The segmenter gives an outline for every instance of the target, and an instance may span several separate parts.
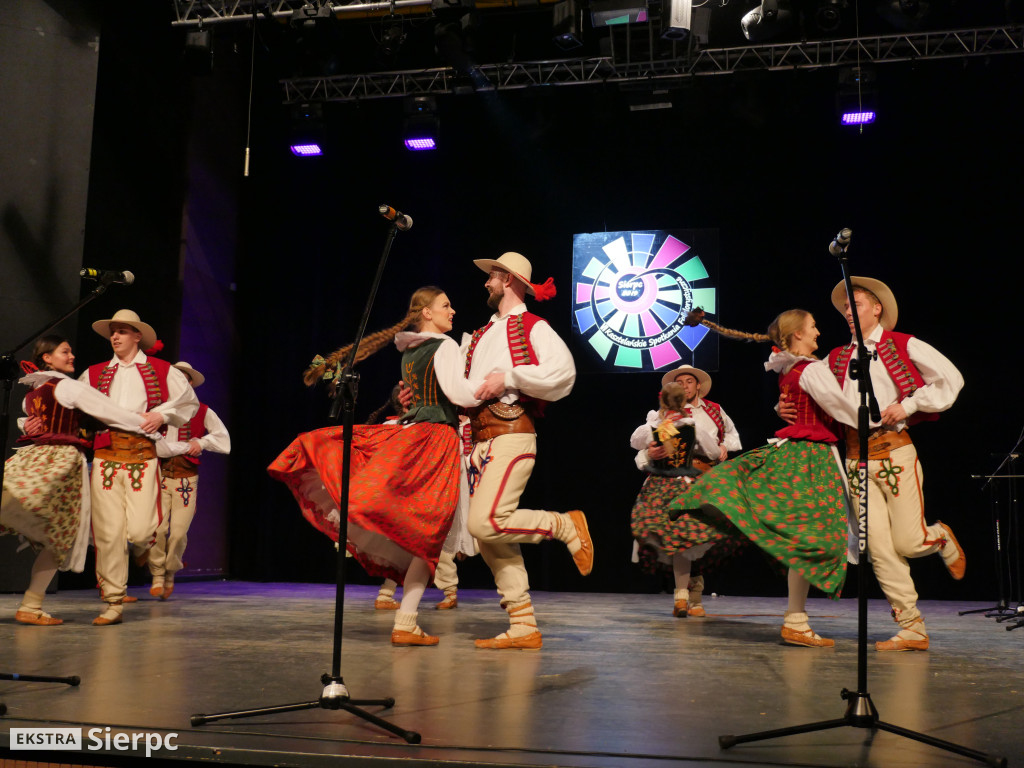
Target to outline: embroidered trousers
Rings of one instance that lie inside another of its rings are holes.
[[[164,512],[162,521],[156,532],[156,541],[152,548],[149,559],[149,571],[155,577],[161,577],[167,574],[172,576],[183,567],[182,557],[187,544],[187,533],[196,512],[198,485],[198,476],[190,477],[164,478],[161,487],[162,507]]]
[[[913,444],[893,450],[888,459],[868,461],[868,548],[875,575],[893,610],[896,623],[907,627],[921,617],[917,603],[918,595],[911,576],[908,558],[917,558],[939,552],[944,531],[938,526],[925,524],[922,488],[924,475]],[[851,506],[856,516],[859,500],[856,462],[848,461],[847,468],[851,483]]]
[[[477,443],[470,457],[473,475],[469,514],[469,532],[478,539],[482,556],[492,571],[503,606],[519,604],[529,599],[528,576],[520,550],[520,543],[537,543],[552,538],[557,519],[554,512],[519,508],[518,503],[535,464],[536,434],[529,433],[502,435],[491,440]]]
[[[92,522],[97,578],[103,601],[114,602],[122,600],[126,594],[129,546],[133,544],[143,549],[151,545],[160,520],[160,479],[158,459],[135,463],[124,463],[96,458],[93,463],[91,478],[92,486]]]

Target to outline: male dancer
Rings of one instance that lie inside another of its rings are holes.
[[[488,305],[496,311],[488,324],[463,340],[467,378],[486,378],[474,396],[486,402],[470,411],[474,445],[471,461],[469,532],[478,539],[481,553],[494,575],[501,603],[510,615],[510,628],[496,637],[474,641],[478,648],[509,649],[540,649],[542,644],[529,594],[528,578],[519,545],[555,538],[566,544],[581,574],[588,575],[593,567],[593,546],[583,512],[559,513],[518,508],[518,502],[533,469],[536,451],[534,419],[544,402],[559,400],[570,392],[575,380],[575,366],[569,349],[545,321],[525,309],[526,294],[543,301],[556,295],[552,278],[540,285],[531,284],[532,265],[524,256],[510,251],[497,259],[478,259],[473,262],[487,274]]]
[[[150,594],[166,601],[173,594],[175,574],[184,566],[182,558],[187,544],[187,533],[196,511],[200,457],[204,450],[225,454],[230,453],[230,437],[225,425],[215,412],[205,404],[200,403],[198,411],[192,419],[180,427],[169,426],[165,437],[156,448],[161,460],[161,498],[163,518],[157,530],[156,540],[149,554],[148,564],[152,580]],[[205,381],[205,377],[186,362],[176,362],[173,367],[183,372],[193,390]]]
[[[101,626],[121,623],[127,583],[129,546],[149,547],[160,522],[160,484],[159,463],[153,441],[130,433],[112,429],[97,434],[92,472],[92,521],[98,585],[107,608],[92,623]],[[130,411],[143,414],[142,429],[152,433],[168,424],[180,426],[195,415],[199,403],[184,374],[163,360],[148,356],[141,350],[152,348],[157,341],[153,327],[142,322],[135,311],[121,309],[112,318],[95,321],[92,326],[98,334],[110,339],[114,354],[109,362],[91,366],[80,378],[109,397],[116,404]]]
[[[830,298],[853,332],[853,312],[857,313],[866,347],[872,355],[871,381],[882,419],[870,425],[868,440],[868,550],[875,574],[890,604],[899,632],[889,640],[876,643],[877,651],[928,650],[928,633],[916,603],[918,597],[907,560],[939,552],[953,579],[963,579],[966,556],[948,526],[940,522],[925,524],[921,467],[907,427],[920,421],[937,419],[937,414],[951,407],[963,385],[963,379],[956,367],[933,347],[910,335],[894,332],[898,311],[893,292],[882,282],[868,277],[852,277],[855,306],[850,307],[844,281],[836,285]],[[855,338],[850,344],[833,349],[828,362],[842,388],[845,399],[855,405],[859,403],[858,384],[849,374],[850,361],[857,353]],[[857,509],[857,465],[860,441],[855,429],[847,429],[847,468],[851,483],[852,507]]]
[[[684,492],[691,479],[661,467],[670,456],[666,447],[653,439],[654,431],[660,426],[663,416],[661,410],[648,411],[645,422],[635,430],[629,442],[638,453],[635,460],[637,467],[649,475],[635,502],[631,516],[631,526],[636,539],[634,545],[634,562],[638,561],[638,544],[644,544],[657,552],[659,561],[672,566],[675,582],[673,615],[679,618],[706,616],[702,601],[704,582],[702,574],[691,579],[692,561],[704,553],[691,550],[666,554],[668,530],[667,505]],[[689,365],[684,365],[663,375],[662,384],[663,391],[673,381],[682,387],[685,404],[681,415],[693,420],[695,432],[695,448],[690,454],[692,468],[701,474],[728,457],[729,452],[742,450],[739,435],[731,419],[718,404],[706,399],[713,382],[707,372]]]

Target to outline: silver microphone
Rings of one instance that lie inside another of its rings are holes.
[[[394,223],[397,229],[404,231],[411,229],[413,222],[411,217],[400,212],[394,208],[385,204],[381,204],[378,209],[379,213],[388,220]]]
[[[123,271],[100,270],[88,268],[84,268],[79,271],[82,278],[108,283],[115,283],[129,285],[134,283],[135,277],[133,273],[127,270]]]
[[[852,230],[848,228],[843,228],[829,246],[829,251],[832,255],[837,256],[841,254],[845,251],[851,240],[852,234]]]

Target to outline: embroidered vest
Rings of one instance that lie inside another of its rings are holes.
[[[911,360],[907,347],[912,335],[884,330],[876,346],[877,357],[900,392],[899,402],[913,395],[916,390],[926,384],[923,377]],[[856,348],[852,342],[846,346],[832,350],[829,356],[830,368],[842,388],[849,376],[849,364]],[[924,421],[933,421],[938,419],[938,414],[918,412],[908,418],[907,423],[911,425]]]
[[[207,405],[201,403],[196,415],[188,422],[178,428],[178,440],[187,442],[193,438],[199,439],[206,434],[205,421],[205,417],[208,409]],[[200,465],[200,457],[187,455],[181,457],[196,465]]]
[[[544,318],[527,311],[509,318],[506,324],[507,340],[513,366],[536,364],[540,362],[530,340],[530,335],[534,326]],[[475,347],[486,332],[493,325],[492,321],[473,333],[467,353],[464,376],[469,377]],[[519,398],[521,402],[534,404],[534,415],[541,416],[547,401],[521,394]]]
[[[785,395],[787,400],[796,407],[797,415],[795,423],[784,427],[774,433],[777,438],[803,439],[829,443],[838,442],[841,426],[830,416],[799,386],[798,381],[804,370],[811,361],[798,362],[787,372],[779,377],[779,392]]]
[[[77,410],[64,408],[55,397],[55,390],[58,380],[51,379],[28,393],[25,397],[25,411],[28,416],[38,416],[43,422],[45,431],[36,435],[22,435],[17,439],[17,444],[52,445],[74,445],[81,448],[91,448],[91,443],[79,437],[79,427],[80,415]]]
[[[722,411],[720,405],[707,399],[702,399],[705,411],[715,424],[717,429],[719,442],[720,443],[724,440],[725,430],[724,419],[722,415]]]
[[[403,353],[402,362],[403,380],[412,392],[412,404],[400,421],[405,424],[426,422],[448,424],[458,430],[458,418],[456,408],[446,396],[438,383],[434,362],[434,355],[444,340],[432,339],[409,349]]]
[[[170,364],[157,358],[149,357],[145,363],[140,363],[135,366],[142,378],[144,384],[147,401],[147,412],[167,400],[167,380]],[[111,365],[98,364],[89,367],[89,384],[104,394],[108,395],[114,377],[118,371],[119,365],[115,363]]]

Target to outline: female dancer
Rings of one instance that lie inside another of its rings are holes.
[[[19,381],[34,388],[24,399],[23,409],[33,423],[25,425],[29,433],[18,439],[19,450],[5,463],[3,499],[0,511],[0,533],[18,533],[39,550],[32,567],[30,584],[14,617],[20,623],[45,626],[59,625],[64,622],[41,610],[46,588],[58,569],[79,572],[83,570],[90,532],[90,491],[84,451],[91,448],[91,442],[79,436],[80,416],[85,413],[116,429],[142,434],[142,416],[120,408],[98,391],[72,378],[75,359],[68,341],[60,336],[48,335],[37,340],[33,352],[33,362],[21,364],[28,374]]]
[[[813,584],[830,597],[838,598],[846,574],[847,526],[847,499],[836,446],[840,436],[836,421],[855,425],[857,415],[852,407],[837,404],[833,413],[826,413],[819,404],[823,399],[836,404],[838,384],[825,363],[813,357],[819,333],[812,315],[798,308],[780,314],[769,327],[768,335],[746,334],[704,323],[718,332],[733,337],[773,342],[776,346],[764,368],[779,375],[780,393],[797,406],[797,422],[777,431],[769,445],[749,451],[706,472],[670,508],[683,511],[676,524],[693,545],[715,542],[740,533],[788,570],[789,602],[781,634],[785,643],[813,647],[832,647],[835,641],[818,636],[810,627],[805,609],[809,587]]]
[[[403,593],[391,637],[393,646],[436,645],[440,639],[426,634],[417,624],[418,604],[431,578],[452,523],[459,496],[459,467],[461,454],[456,407],[479,405],[473,394],[482,382],[470,383],[464,376],[464,362],[456,342],[445,334],[451,330],[455,312],[443,290],[428,285],[413,294],[406,317],[395,326],[368,336],[358,353],[357,362],[394,340],[402,356],[402,378],[412,391],[412,403],[399,424],[359,425],[354,428],[346,544],[350,552],[371,575],[387,577],[403,584]],[[309,523],[337,542],[339,535],[343,427],[329,427],[300,435],[268,468],[270,475],[288,484]],[[345,361],[351,344],[325,359],[317,358],[305,376],[310,385]]]

